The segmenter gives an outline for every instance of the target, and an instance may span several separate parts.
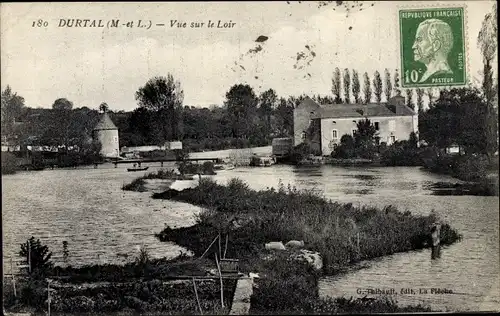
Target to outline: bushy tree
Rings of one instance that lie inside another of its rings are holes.
[[[478,35],[478,43],[483,59],[483,75],[482,90],[486,105],[486,112],[484,124],[485,126],[485,140],[487,143],[487,150],[489,158],[498,148],[498,110],[494,104],[498,99],[498,85],[493,79],[493,69],[492,64],[494,59],[497,54],[498,42],[497,38],[498,28],[496,3],[494,3],[491,13],[486,14],[482,24],[481,29]]]
[[[413,89],[406,89],[405,92],[406,96],[405,101],[406,101],[406,105],[412,109],[414,109],[414,104],[412,100],[413,96]]]
[[[31,275],[36,276],[42,276],[54,265],[51,261],[52,254],[49,250],[48,246],[42,244],[40,240],[36,239],[32,236],[26,243],[21,244],[21,249],[19,253],[21,257],[25,258],[27,264],[31,263]]]
[[[2,136],[7,136],[11,142],[13,140],[19,141],[20,131],[15,128],[14,122],[20,118],[25,108],[24,102],[24,98],[16,93],[13,93],[11,87],[7,86],[1,94],[1,132]]]
[[[346,134],[341,137],[339,146],[332,152],[332,156],[335,158],[348,159],[357,157],[356,156],[356,148],[354,139],[351,135],[347,134]]]
[[[363,76],[364,76],[364,84],[363,88],[364,100],[365,103],[370,103],[372,95],[372,91],[371,86],[370,79],[367,72],[365,72]]]
[[[345,102],[347,104],[351,103],[350,102],[350,85],[351,81],[350,76],[349,69],[346,68],[344,71],[343,79]]]
[[[237,137],[248,138],[254,125],[254,121],[258,102],[258,100],[252,88],[246,84],[237,84],[232,86],[226,94],[226,100],[224,104],[232,121],[232,131],[233,137]]]
[[[360,99],[359,95],[360,91],[360,83],[358,74],[359,73],[355,70],[352,71],[353,75],[352,90],[356,105],[360,103]]]
[[[391,76],[389,71],[386,67],[385,72],[385,84],[384,91],[386,98],[386,100],[389,100],[392,94],[392,89]]]
[[[477,89],[471,88],[457,88],[449,90],[441,91],[439,98],[433,103],[429,109],[421,114],[419,120],[419,125],[420,137],[430,144],[442,149],[454,144],[460,145],[467,153],[487,153],[488,149],[486,139],[485,126],[484,122],[487,114],[485,102]]]
[[[258,110],[260,119],[263,123],[264,129],[264,134],[268,136],[271,132],[271,122],[272,114],[276,107],[278,98],[276,93],[272,88],[263,92],[259,97]]]
[[[139,106],[156,113],[155,120],[152,125],[158,130],[162,132],[161,139],[157,145],[161,145],[168,140],[175,140],[179,139],[180,133],[179,129],[182,105],[184,96],[184,92],[179,81],[174,80],[173,75],[169,74],[165,77],[159,76],[151,78],[144,86],[139,88],[135,93],[135,97],[138,102]]]
[[[53,109],[56,110],[71,110],[73,107],[73,102],[72,102],[65,98],[59,98],[55,100],[52,106]]]
[[[423,98],[425,91],[425,90],[421,88],[417,88],[419,89],[416,89],[416,96],[417,94],[416,104],[418,108],[418,111],[423,111],[423,106],[424,106],[423,102]]]
[[[357,129],[354,133],[354,139],[356,148],[358,155],[362,158],[366,158],[371,159],[376,151],[375,146],[375,139],[374,139],[376,131],[375,127],[368,118],[357,122]]]
[[[379,103],[381,102],[382,90],[383,88],[381,76],[379,72],[377,71],[375,71],[374,76],[373,83],[375,98],[377,103]]]
[[[334,97],[334,102],[339,105],[342,101],[341,96],[341,88],[342,90],[341,81],[341,73],[339,68],[337,67],[334,72],[332,80],[332,93]]]

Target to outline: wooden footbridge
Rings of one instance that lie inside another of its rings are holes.
[[[168,158],[154,158],[152,159],[120,159],[112,160],[110,161],[114,164],[115,168],[120,164],[136,164],[139,166],[144,163],[160,163],[162,168],[164,164],[166,162],[178,162],[182,161],[197,162],[195,163],[201,162],[210,161],[215,163],[221,160],[221,158],[188,158],[184,159]],[[95,167],[97,167],[97,164],[95,164]]]

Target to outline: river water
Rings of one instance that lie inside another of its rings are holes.
[[[357,205],[394,206],[403,211],[408,210],[415,214],[427,214],[433,210],[463,234],[463,241],[442,249],[441,259],[431,260],[430,250],[402,253],[363,263],[366,267],[336,278],[323,278],[320,283],[320,295],[325,296],[364,296],[356,294],[358,289],[394,289],[399,294],[392,297],[402,305],[422,303],[438,310],[498,310],[500,306],[499,279],[499,197],[457,196],[434,196],[428,188],[429,184],[440,181],[457,181],[449,177],[429,173],[414,167],[374,168],[346,168],[330,166],[307,167],[274,166],[266,168],[240,167],[219,172],[213,179],[224,184],[233,177],[241,178],[253,189],[276,187],[281,183],[303,189],[316,189],[327,198]],[[93,263],[124,263],[137,255],[139,246],[145,245],[154,257],[172,257],[185,250],[173,244],[159,242],[153,234],[160,231],[166,224],[179,227],[191,225],[200,209],[188,204],[150,199],[150,193],[125,192],[120,189],[122,185],[143,174],[142,172],[126,172],[124,164],[115,168],[110,164],[92,168],[22,172],[14,175],[2,176],[2,199],[4,267],[9,272],[8,258],[15,256],[20,244],[33,234],[49,245],[56,261],[62,262],[62,241],[67,240],[69,253],[67,264],[78,265]],[[449,289],[455,294],[430,294],[430,288]],[[416,294],[401,294],[401,289],[413,289]],[[148,172],[159,169],[159,164],[151,164]],[[428,289],[428,294],[417,294],[422,289]]]

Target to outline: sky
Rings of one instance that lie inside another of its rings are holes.
[[[238,83],[249,84],[257,94],[271,88],[280,96],[307,94],[331,95],[331,80],[335,67],[355,69],[361,74],[367,71],[371,78],[375,70],[382,73],[386,67],[393,73],[399,66],[399,38],[397,13],[399,9],[410,7],[447,7],[458,4],[466,6],[467,65],[471,83],[478,83],[481,79],[482,59],[477,44],[477,36],[485,15],[492,10],[493,1],[441,2],[403,2],[345,1],[340,7],[334,2],[321,7],[318,2],[249,2],[73,3],[1,3],[1,89],[10,84],[13,91],[24,97],[27,106],[49,108],[57,98],[67,98],[77,107],[85,106],[96,109],[105,101],[113,111],[136,109],[135,91],[155,76],[166,76],[169,72],[180,82],[184,91],[184,105],[197,106],[222,105],[231,86]],[[135,27],[101,28],[96,27],[78,28],[59,27],[60,19],[86,19],[107,21],[119,19],[121,25],[133,20]],[[187,22],[187,28],[171,27],[171,21]],[[204,22],[203,28],[190,28],[190,22]],[[152,25],[150,29],[137,27],[138,20]],[[232,21],[232,28],[216,28],[220,19],[221,25]],[[255,41],[261,34],[269,38],[263,44]],[[48,26],[33,27],[40,18]],[[215,28],[206,27],[209,20],[215,22]]]

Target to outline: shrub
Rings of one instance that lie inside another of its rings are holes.
[[[35,239],[33,236],[25,243],[21,244],[21,249],[19,253],[20,256],[26,258],[26,264],[31,263],[31,275],[37,277],[43,277],[46,272],[53,266],[53,263],[51,262],[52,252],[50,252],[48,246],[42,244],[39,239]]]
[[[16,157],[14,154],[6,152],[1,152],[1,170],[2,174],[13,174],[17,170],[17,166]]]
[[[335,272],[338,268],[357,260],[369,259],[394,253],[427,247],[431,224],[434,219],[428,216],[418,216],[400,212],[391,206],[381,210],[370,207],[355,208],[350,204],[340,204],[327,201],[313,191],[299,191],[293,188],[280,187],[278,191],[271,189],[256,192],[239,180],[231,180],[226,187],[204,178],[196,189],[180,191],[173,199],[208,207],[212,210],[202,214],[198,219],[198,225],[188,228],[165,230],[157,235],[162,241],[171,240],[194,251],[196,255],[201,255],[219,231],[230,231],[231,245],[227,255],[243,258],[254,256],[264,247],[264,243],[274,240],[304,240],[310,249],[320,252],[323,257],[326,271],[330,273]],[[450,234],[445,234],[442,240],[444,245],[458,241],[458,234],[448,226],[443,226],[442,231],[450,230]],[[357,247],[358,232],[360,243],[359,251]],[[162,198],[160,193],[156,198]]]
[[[122,190],[133,191],[139,192],[143,192],[147,191],[145,187],[145,183],[146,184],[143,178],[137,178],[130,183],[125,185],[123,185]]]

